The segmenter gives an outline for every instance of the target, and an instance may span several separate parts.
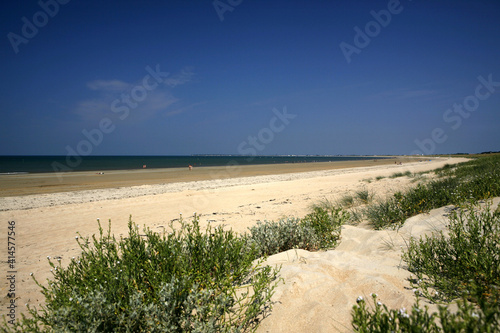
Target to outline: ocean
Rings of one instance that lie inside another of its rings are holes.
[[[252,156],[230,155],[191,155],[189,156],[93,156],[79,157],[57,156],[0,156],[0,174],[19,173],[46,173],[64,171],[90,171],[146,169],[155,168],[172,168],[194,166],[192,167],[222,166],[230,164],[243,165],[271,164],[280,163],[299,163],[318,162],[341,161],[373,159],[375,157],[359,156],[299,156],[295,155],[285,156]]]

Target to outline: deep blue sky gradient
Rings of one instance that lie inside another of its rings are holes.
[[[64,155],[87,139],[81,132],[98,128],[102,119],[110,119],[114,129],[91,146],[91,155],[239,154],[242,147],[251,147],[249,136],[265,138],[259,154],[410,154],[423,149],[415,142],[422,142],[425,149],[432,153],[477,152],[500,149],[500,85],[465,118],[453,112],[445,121],[446,111],[475,93],[479,75],[500,83],[500,1],[449,1],[400,0],[400,14],[393,14],[389,23],[347,62],[340,47],[342,42],[354,45],[355,27],[361,28],[374,19],[369,12],[387,10],[389,1],[316,0],[312,1],[244,1],[224,13],[221,21],[212,1],[116,1],[72,0],[59,7],[59,12],[15,53],[7,34],[12,33],[22,36],[23,16],[33,23],[33,15],[42,10],[37,1],[3,1],[0,7],[0,113],[0,155],[52,154]],[[161,83],[123,119],[112,108],[112,102],[143,82],[148,66],[169,73],[169,84]],[[295,115],[283,129],[269,137],[270,121],[275,117],[274,108]],[[431,136],[435,129],[442,129],[437,141]]]

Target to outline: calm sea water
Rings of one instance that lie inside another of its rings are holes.
[[[339,161],[373,159],[373,157],[345,156],[230,156],[226,155],[222,156],[217,156],[196,155],[192,156],[93,156],[81,157],[81,161],[73,157],[59,156],[0,156],[0,173],[44,173],[57,171],[61,171],[60,169],[54,169],[54,165],[59,167],[63,166],[67,167],[63,171],[88,171],[121,170],[142,169],[144,165],[147,168],[164,168],[187,167],[189,164],[195,167],[212,166],[222,166],[230,164],[247,165],[283,163],[293,163],[316,162]]]

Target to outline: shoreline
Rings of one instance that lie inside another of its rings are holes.
[[[43,185],[33,189],[39,189],[30,194],[7,196],[0,196],[0,211],[27,210],[37,208],[125,199],[187,191],[194,192],[200,191],[205,193],[222,188],[314,178],[367,171],[385,166],[392,166],[396,168],[417,166],[427,163],[404,159],[405,164],[399,164],[403,159],[395,160],[391,159],[389,164],[385,159],[381,164],[379,160],[371,161],[357,161],[325,162],[294,164],[282,164],[281,167],[273,168],[268,165],[238,166],[238,169],[228,169],[224,167],[207,167],[204,173],[198,174],[194,171],[182,170],[185,177],[165,179],[159,177],[165,175],[165,169],[152,170],[135,172],[135,176],[143,176],[130,179],[122,179],[132,174],[125,171],[118,171],[109,175],[113,178],[121,178],[121,181],[111,181],[100,183],[95,187],[73,185],[72,188],[64,184],[50,187],[48,192]],[[76,181],[88,177],[92,177],[95,173],[81,172],[72,181]],[[175,173],[180,169],[166,169]],[[10,193],[4,188],[1,192]],[[43,180],[43,176],[38,178]]]
[[[399,163],[406,163],[410,161],[415,161],[416,157],[399,157],[384,159],[374,159],[365,160],[295,163],[243,165],[195,167],[191,171],[187,168],[170,168],[123,170],[115,170],[102,172],[88,171],[82,171],[58,174],[54,173],[32,173],[0,174],[0,197],[8,197],[87,190],[127,187],[134,186],[164,184],[195,181],[225,179],[254,176],[269,175],[336,169]]]

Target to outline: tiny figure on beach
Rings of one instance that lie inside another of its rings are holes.
[[[191,166],[193,165],[188,165],[189,172],[190,171],[191,171],[193,167]]]

